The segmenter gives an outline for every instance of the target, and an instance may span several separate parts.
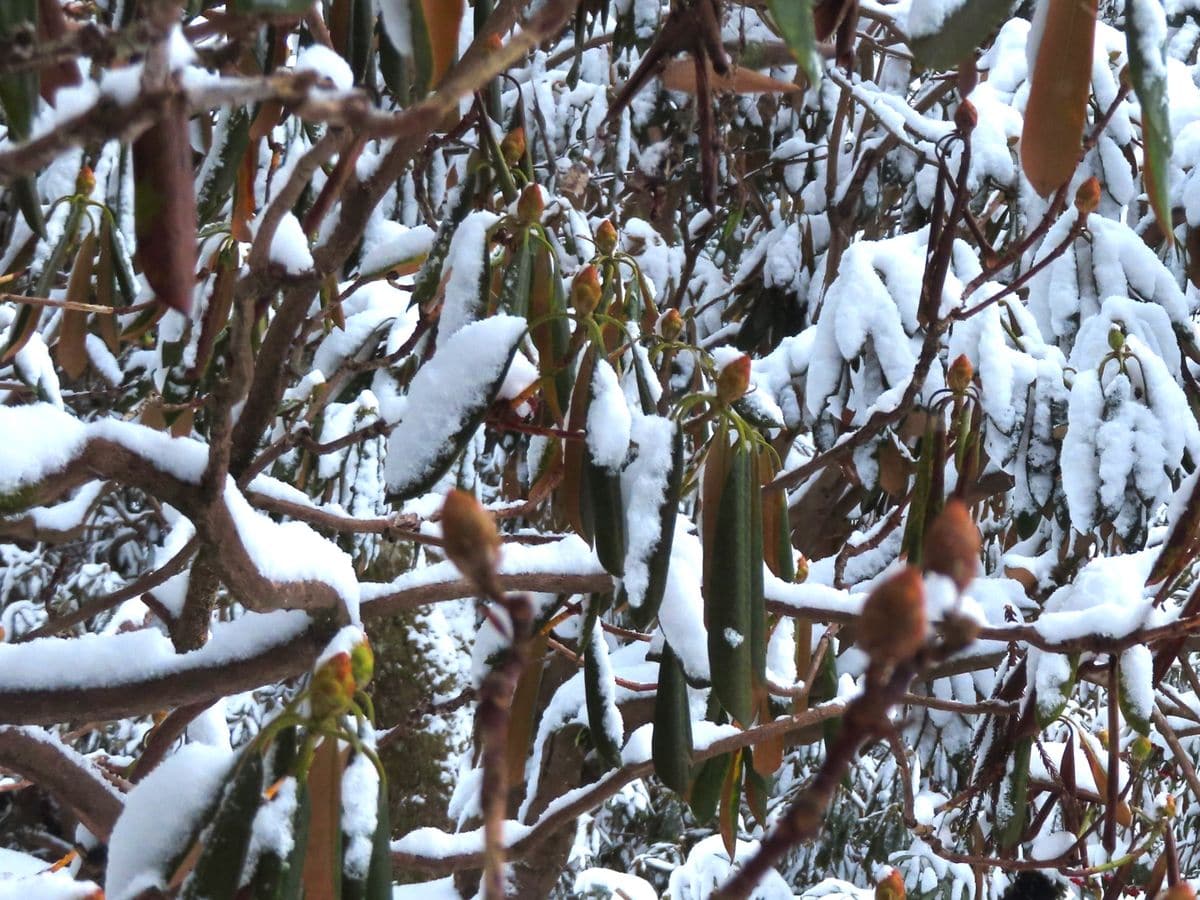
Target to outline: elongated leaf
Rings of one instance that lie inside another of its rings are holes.
[[[750,450],[736,446],[730,452],[729,470],[720,497],[711,546],[705,548],[706,556],[717,554],[710,564],[704,597],[708,634],[708,647],[714,692],[728,714],[744,727],[751,723],[755,714],[754,689],[756,667],[754,626],[755,586],[755,568],[761,591],[761,556],[754,558],[755,533],[761,534],[761,520],[753,522],[755,477]]]
[[[727,774],[733,762],[733,754],[726,753],[706,760],[696,775],[689,793],[689,803],[696,821],[702,824],[710,822],[716,813]]]
[[[432,68],[430,82],[430,87],[436,87],[450,67],[458,59],[458,42],[461,24],[465,9],[464,0],[421,0],[421,5],[424,15],[424,22],[428,35],[432,58]]]
[[[204,848],[190,876],[184,885],[181,897],[190,900],[212,897],[232,897],[237,889],[253,829],[253,821],[261,801],[263,788],[263,759],[256,749],[251,748],[245,754],[224,796],[205,841]]]
[[[1033,70],[1021,141],[1021,160],[1027,178],[1040,195],[1047,198],[1071,178],[1080,157],[1090,86],[1098,0],[1057,0],[1044,4],[1045,23]]]
[[[85,342],[89,314],[85,310],[68,308],[63,311],[55,353],[57,362],[71,378],[77,378],[83,374],[88,364]],[[96,234],[90,231],[83,242],[73,265],[66,296],[67,301],[75,303],[86,303],[90,297],[91,278],[97,242]]]
[[[311,803],[302,878],[304,897],[308,900],[333,900],[337,895],[341,854],[341,783],[345,760],[335,738],[325,738],[318,747],[308,775],[308,792]]]
[[[1160,0],[1126,0],[1126,33],[1130,79],[1142,110],[1142,132],[1144,152],[1143,178],[1152,209],[1169,244],[1173,242],[1172,215],[1168,193],[1169,165],[1172,149],[1167,86],[1166,52],[1168,35],[1165,10]]]
[[[517,238],[517,245],[504,271],[498,308],[513,315],[526,316],[529,312],[532,286],[534,253],[529,230],[523,228]]]
[[[801,69],[808,80],[810,86],[815,86],[821,81],[822,71],[820,57],[817,50],[814,23],[811,0],[767,0],[771,16]]]
[[[556,274],[554,262],[548,249],[537,245],[534,252],[529,314],[531,322],[537,323],[531,329],[531,337],[538,352],[539,373],[543,380],[543,394],[550,417],[554,423],[562,423],[569,404],[572,390],[571,374],[565,358],[570,339],[570,335],[566,317],[566,298],[562,281]]]
[[[1020,839],[1025,827],[1028,798],[1028,784],[1030,759],[1033,737],[1027,737],[1017,742],[1012,758],[1011,767],[1001,784],[1001,794],[996,807],[996,827],[999,845],[1005,849],[1013,847]]]
[[[447,471],[480,425],[487,410],[496,398],[525,329],[525,320],[515,317],[499,315],[466,326],[453,335],[415,375],[410,386],[403,419],[390,435],[384,471],[389,491],[398,497],[407,498],[424,492]]]
[[[1168,533],[1146,581],[1146,587],[1172,582],[1181,574],[1194,557],[1200,542],[1200,471],[1189,477],[1180,488],[1179,495],[1187,492],[1186,499],[1176,515],[1172,515]]]
[[[1039,656],[1037,667],[1034,673],[1034,684],[1036,692],[1036,714],[1039,727],[1046,728],[1061,715],[1073,691],[1076,682],[1079,658],[1078,654],[1062,655],[1046,653]]]
[[[932,68],[952,68],[960,62],[971,58],[975,52],[1007,18],[1014,5],[1013,0],[960,0],[955,6],[939,0],[914,0],[909,17],[909,45],[918,64]]]
[[[688,794],[692,766],[691,759],[693,740],[687,686],[681,664],[669,644],[664,643],[659,669],[652,737],[652,754],[656,776],[668,787],[682,797]]]
[[[623,722],[615,700],[615,683],[609,662],[608,651],[598,617],[599,605],[593,598],[584,625],[585,652],[584,657],[584,671],[585,697],[589,728],[593,744],[602,759],[613,767],[621,766],[621,754],[620,747],[623,735]]]
[[[721,788],[719,808],[719,830],[726,851],[731,863],[735,858],[738,816],[740,804],[744,750],[734,751],[731,763],[726,772]]]
[[[593,521],[591,505],[591,494],[585,483],[586,448],[584,442],[579,440],[566,440],[564,444],[564,477],[558,495],[561,499],[562,512],[568,523],[579,536],[591,545],[593,533]],[[571,399],[568,425],[569,430],[579,434],[584,430],[591,396],[590,387],[594,362],[594,354],[587,352],[582,355]]]
[[[188,128],[188,114],[184,99],[180,96],[165,104],[162,117],[133,143],[133,155],[135,182],[135,218],[139,259],[147,280],[161,302],[186,316],[191,312],[197,248],[197,216]]]
[[[1119,678],[1118,700],[1121,712],[1127,723],[1139,734],[1148,736],[1150,732],[1150,719],[1154,706],[1153,659],[1149,647],[1141,643],[1129,648],[1120,655],[1118,668]]]
[[[39,90],[38,71],[28,71],[0,76],[0,101],[13,142],[25,141],[29,136],[37,109]],[[32,231],[40,237],[45,238],[45,223],[35,176],[25,175],[14,180],[12,188],[22,214]],[[5,0],[0,11],[0,38],[7,37],[19,26],[28,25],[36,26],[38,22],[38,0]]]
[[[527,651],[529,661],[524,668],[515,690],[510,708],[506,750],[508,784],[520,784],[524,778],[526,759],[529,753],[530,742],[538,714],[537,700],[545,667],[544,661],[547,645],[547,636],[539,632],[531,640]]]
[[[1084,754],[1096,785],[1098,794],[1102,797],[1107,797],[1109,776],[1104,764],[1096,753],[1087,736],[1081,732],[1079,736],[1079,745]],[[1118,823],[1125,827],[1132,824],[1132,813],[1126,801],[1122,800],[1117,803],[1116,818]],[[1117,739],[1115,732],[1110,739]]]
[[[232,110],[224,110],[220,113],[215,130],[214,144],[209,151],[210,157],[202,171],[197,201],[198,221],[211,222],[219,215],[236,182],[238,170],[249,143],[250,115],[245,107],[238,107]]]
[[[721,75],[714,70],[711,63],[707,63],[710,89],[716,92],[743,94],[776,93],[789,93],[800,92],[805,89],[793,83],[776,79],[750,68],[734,67],[727,74]],[[670,61],[661,74],[663,86],[669,90],[683,92],[695,95],[699,90],[695,61],[692,57],[686,56]]]
[[[629,591],[628,583],[636,568],[644,566],[645,583],[635,605],[630,597],[629,616],[635,627],[646,629],[656,617],[664,596],[674,538],[675,524],[685,465],[683,432],[677,423],[655,418],[646,422],[661,423],[662,428],[670,430],[670,465],[666,472],[662,473],[661,498],[657,512],[657,534],[650,540],[641,540],[637,523],[630,521],[628,527],[630,534],[639,534],[637,541],[631,538],[625,568],[626,582],[622,589]],[[627,471],[639,476],[642,470],[638,463],[655,448],[645,447]],[[639,480],[626,484],[628,494],[651,490]],[[636,498],[629,497],[627,501],[629,515],[634,515]],[[631,559],[636,556],[636,564],[631,564]]]

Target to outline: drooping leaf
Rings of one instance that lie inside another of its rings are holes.
[[[524,318],[498,315],[465,326],[453,335],[417,373],[411,382],[402,420],[390,437],[384,471],[390,493],[402,498],[414,496],[427,490],[448,470],[479,426],[498,393],[526,328]]]
[[[70,378],[77,378],[83,374],[89,364],[85,343],[89,313],[82,309],[69,307],[64,309],[60,323],[58,340],[55,347],[56,360]],[[65,299],[70,303],[87,303],[91,295],[91,280],[97,242],[96,232],[90,232],[82,243],[72,268]]]
[[[720,835],[727,854],[731,862],[735,860],[738,817],[741,794],[743,762],[745,754],[744,750],[738,750],[733,753],[731,763],[726,772],[721,788],[718,823]]]
[[[700,767],[694,778],[688,797],[689,805],[697,822],[707,824],[716,814],[726,776],[733,762],[733,755],[728,753],[707,759]]]
[[[1029,769],[1033,738],[1027,737],[1017,741],[1011,760],[1011,765],[1000,785],[1000,796],[996,805],[995,825],[999,844],[1004,850],[1013,847],[1020,839],[1025,827],[1028,796]]]
[[[1147,587],[1171,583],[1181,574],[1194,558],[1200,543],[1200,471],[1187,478],[1180,488],[1177,496],[1186,496],[1177,513],[1172,515],[1167,534],[1152,567],[1146,582]]]
[[[614,767],[621,766],[621,749],[623,726],[622,718],[615,701],[615,683],[601,626],[598,617],[599,604],[594,599],[590,604],[584,627],[585,650],[584,655],[584,674],[585,696],[589,728],[592,742],[601,758],[608,764]]]
[[[238,888],[242,870],[253,831],[254,818],[262,799],[263,783],[263,759],[252,746],[245,753],[224,795],[205,840],[204,847],[189,878],[184,884],[180,897],[190,900],[211,897],[232,897]]]
[[[668,787],[681,796],[687,796],[691,776],[692,732],[687,686],[681,664],[669,644],[664,643],[659,669],[652,737],[652,754],[656,776]]]
[[[420,0],[431,49],[432,63],[430,86],[435,87],[458,57],[458,43],[461,24],[465,9],[464,0]]]
[[[310,800],[310,811],[302,875],[303,897],[315,900],[335,900],[340,882],[341,844],[341,783],[345,759],[335,738],[325,738],[317,748],[308,775],[307,789]]]
[[[727,713],[745,728],[755,716],[754,687],[756,677],[755,642],[755,606],[761,603],[761,555],[754,557],[755,546],[761,547],[761,517],[754,521],[754,493],[758,489],[750,449],[737,446],[730,449],[728,471],[720,496],[711,545],[705,547],[706,558],[714,554],[713,562],[706,564],[708,581],[703,592],[708,633],[708,648],[714,693]]]
[[[1048,197],[1071,178],[1080,157],[1090,87],[1098,0],[1058,0],[1044,4],[1044,27],[1033,69],[1021,140],[1021,161],[1027,178],[1041,196]]]
[[[164,103],[162,117],[133,143],[133,158],[135,185],[135,217],[138,257],[147,280],[160,302],[186,316],[191,313],[197,249],[197,215],[188,127],[188,115],[185,98],[179,97]]]
[[[1127,0],[1125,22],[1130,78],[1141,108],[1142,134],[1144,153],[1144,181],[1152,208],[1168,244],[1173,242],[1172,215],[1168,193],[1169,168],[1172,146],[1167,85],[1166,52],[1168,40],[1166,14],[1162,3],[1157,0]]]
[[[768,6],[771,16],[805,76],[810,86],[815,86],[821,81],[822,71],[820,57],[817,50],[814,23],[811,0],[768,0]]]
[[[781,81],[750,68],[734,67],[725,75],[716,73],[711,63],[707,63],[710,89],[716,92],[743,94],[774,93],[784,94],[802,91],[802,87],[790,82]],[[699,90],[695,61],[690,57],[681,57],[668,63],[664,68],[661,76],[663,85],[666,89],[696,95]]]
[[[30,136],[38,102],[39,82],[37,70],[12,73],[0,76],[0,101],[11,138],[14,142],[24,141]],[[22,175],[13,182],[12,188],[22,214],[32,231],[40,237],[45,237],[45,223],[34,175]],[[0,5],[0,38],[8,38],[18,27],[38,26],[38,0],[10,0]]]
[[[217,218],[235,186],[238,170],[249,143],[250,115],[246,107],[237,107],[231,110],[222,110],[218,117],[214,132],[213,146],[209,148],[209,156],[201,170],[199,187],[197,193],[197,213],[199,222],[210,222]]]
[[[1078,667],[1078,654],[1065,655],[1045,653],[1038,656],[1037,666],[1034,672],[1034,685],[1036,692],[1036,714],[1039,727],[1046,728],[1061,715],[1074,690]]]
[[[1151,716],[1154,706],[1153,659],[1151,650],[1143,643],[1131,647],[1121,653],[1118,664],[1119,682],[1118,698],[1120,710],[1125,720],[1137,733],[1146,736],[1150,734]]]
[[[974,53],[1005,20],[1012,10],[1014,0],[961,0],[956,6],[936,0],[914,0],[909,15],[909,46],[917,62],[925,67],[942,69],[951,68],[964,60],[970,59]]]
[[[666,430],[670,432],[669,466],[665,472],[652,472],[661,476],[661,499],[657,512],[657,533],[651,539],[642,539],[644,525],[630,521],[627,526],[631,537],[627,553],[624,588],[630,601],[628,612],[635,627],[646,629],[657,615],[665,592],[685,464],[683,434],[679,424],[653,416],[635,427],[635,435],[642,430],[652,433]],[[638,466],[644,456],[666,448],[644,447],[626,472],[636,478],[626,483],[627,509],[631,516],[634,511],[632,494],[650,490],[641,480],[642,473],[650,474],[650,465]],[[645,581],[635,602],[628,583],[636,571],[645,570]]]

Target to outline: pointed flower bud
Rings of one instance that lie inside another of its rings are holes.
[[[977,125],[978,121],[978,114],[976,108],[972,102],[964,98],[954,114],[954,122],[957,129],[960,134],[967,135],[971,134]]]
[[[751,361],[749,356],[743,354],[727,363],[717,375],[716,393],[721,404],[728,406],[744,396],[749,389],[751,376]]]
[[[965,590],[977,573],[981,547],[981,538],[977,527],[965,503],[957,497],[952,497],[930,525],[925,537],[924,558],[927,570],[950,577],[960,591]]]
[[[77,177],[75,189],[77,195],[84,196],[90,196],[96,185],[96,180],[93,169],[86,165],[82,165]]]
[[[927,623],[923,579],[916,567],[906,566],[874,589],[868,597],[858,621],[857,643],[874,663],[890,664],[911,659],[923,646],[926,639]]]
[[[471,493],[456,488],[448,493],[442,508],[441,521],[445,554],[468,580],[472,582],[481,593],[489,595],[496,593],[495,576],[501,550],[501,540],[493,517],[487,513]]]
[[[611,220],[605,219],[597,228],[595,234],[595,241],[597,249],[601,255],[609,256],[613,253],[617,245],[618,237],[616,229]]]
[[[906,888],[902,877],[897,869],[892,868],[888,874],[877,883],[875,891],[875,900],[906,900]]]
[[[511,167],[516,165],[526,153],[526,137],[524,128],[519,126],[508,133],[501,142],[500,147],[501,153],[506,163]]]
[[[973,365],[968,357],[964,354],[960,354],[951,364],[947,374],[947,385],[954,394],[962,395],[969,387],[974,375]]]
[[[1100,183],[1094,175],[1081,184],[1077,190],[1074,203],[1081,217],[1085,217],[1093,212],[1098,208],[1101,196]]]
[[[590,316],[597,308],[601,299],[602,287],[598,269],[592,265],[587,265],[574,278],[570,293],[570,300],[572,308],[581,316]]]
[[[674,341],[678,339],[683,330],[683,320],[681,315],[677,309],[671,308],[664,312],[660,317],[658,323],[658,331],[661,337],[667,341]]]
[[[368,640],[364,637],[363,641],[355,645],[350,653],[352,676],[357,689],[361,689],[370,683],[373,677],[375,662],[373,652]]]
[[[517,219],[524,224],[533,224],[541,221],[541,217],[545,209],[545,204],[541,188],[535,184],[529,184],[522,192],[517,202]]]
[[[310,693],[311,712],[314,718],[320,720],[326,719],[347,709],[352,701],[356,688],[351,657],[349,653],[343,652],[335,655],[324,662],[314,673],[311,684]]]
[[[1107,340],[1109,348],[1115,352],[1119,352],[1124,348],[1126,337],[1120,326],[1114,324],[1110,329],[1108,333]]]

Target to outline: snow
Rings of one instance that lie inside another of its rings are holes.
[[[300,222],[292,212],[286,212],[279,221],[272,239],[269,254],[270,261],[281,266],[289,275],[299,275],[312,270],[314,261]]]
[[[906,32],[912,38],[929,36],[938,32],[949,17],[959,11],[965,4],[967,0],[913,0],[907,15]]]
[[[115,824],[110,842],[104,895],[111,900],[132,900],[144,891],[165,888],[171,873],[164,868],[185,849],[204,813],[216,799],[235,761],[233,754],[202,744],[188,744],[164,760],[130,791],[125,800],[124,810]],[[162,815],[165,809],[171,810],[171,815]]]
[[[390,437],[385,465],[385,476],[390,490],[418,483],[431,474],[442,455],[444,444],[462,429],[470,416],[477,414],[491,399],[492,392],[498,388],[507,370],[513,349],[526,330],[525,319],[517,317],[497,315],[464,326],[439,347],[438,352],[415,375],[409,388],[403,418]]]
[[[421,224],[411,229],[399,223],[386,221],[378,224],[373,242],[366,244],[360,265],[361,271],[368,276],[385,273],[403,263],[415,261],[428,254],[434,242],[435,232],[427,225]]]
[[[347,91],[353,88],[353,73],[348,63],[332,49],[322,44],[314,42],[308,46],[300,49],[297,55],[295,66],[296,72],[311,71],[323,78],[329,79],[337,90]]]
[[[39,874],[29,874],[7,879],[2,873],[6,858],[24,855],[1,849],[5,856],[0,858],[0,900],[27,900],[32,897],[38,900],[91,900],[99,894],[99,889],[94,883],[87,881],[77,881],[69,870],[64,869],[54,872],[45,871]],[[38,863],[44,871],[48,868],[45,863]]]
[[[611,471],[617,471],[623,463],[628,452],[631,433],[631,415],[613,368],[604,358],[596,359],[592,379],[592,393],[587,415],[587,445],[593,463]]]
[[[686,675],[693,680],[708,681],[710,677],[707,644],[707,630],[704,624],[704,607],[701,589],[701,574],[703,570],[703,551],[694,526],[687,517],[680,515],[676,518],[672,549],[663,601],[659,611],[659,627],[674,651]]]
[[[277,611],[263,614],[248,613],[232,621],[214,623],[209,641],[200,649],[177,655],[168,637],[157,630],[145,630],[108,635],[88,634],[73,638],[41,638],[18,644],[0,644],[0,684],[3,691],[38,690],[64,690],[132,685],[191,670],[210,668],[267,653],[270,648],[284,645],[304,632],[310,625],[309,617],[300,611]]]
[[[621,898],[625,900],[658,900],[658,895],[652,885],[643,879],[631,874],[602,868],[589,868],[580,872],[575,878],[574,891],[576,895]]]
[[[379,775],[374,765],[364,753],[357,753],[352,757],[343,774],[341,823],[344,838],[343,849],[343,866],[346,873],[357,880],[365,880],[369,870],[373,847],[374,836],[378,823],[378,807]]]
[[[603,706],[602,727],[609,741],[619,748],[623,742],[625,729],[621,712],[616,702],[616,688],[608,649],[601,624],[598,618],[587,641],[587,652],[590,656],[597,672],[601,701]]]
[[[469,213],[455,231],[450,243],[445,263],[450,273],[445,285],[444,301],[438,323],[438,350],[442,350],[451,338],[465,326],[483,316],[488,289],[486,261],[489,251],[488,238],[490,231],[500,219],[497,215],[488,211],[480,210]]]
[[[662,539],[661,507],[665,501],[672,460],[672,444],[677,426],[664,417],[637,415],[631,422],[631,440],[637,447],[636,456],[622,473],[622,492],[626,515],[627,551],[623,573],[623,585],[630,605],[636,608],[642,606],[649,579],[649,564]]]
[[[671,873],[668,891],[671,900],[706,900],[715,889],[726,881],[734,869],[727,855],[721,835],[717,834],[703,839],[692,848],[685,863]],[[793,900],[792,890],[776,870],[770,869],[758,883],[751,895],[752,900]],[[759,842],[737,840],[735,844],[735,863],[743,863],[758,851]]]

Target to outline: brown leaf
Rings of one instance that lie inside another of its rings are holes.
[[[1070,179],[1079,161],[1090,86],[1098,0],[1058,0],[1047,5],[1045,26],[1033,70],[1021,141],[1021,160],[1027,178],[1041,196],[1048,197]]]
[[[728,92],[742,94],[767,93],[790,93],[804,90],[801,86],[776,79],[749,68],[734,67],[725,75],[717,74],[711,63],[707,62],[710,89],[717,92]],[[664,68],[662,75],[663,86],[670,90],[694,94],[698,92],[696,68],[692,57],[684,56],[670,61]]]
[[[81,309],[67,308],[63,313],[55,350],[55,359],[70,378],[78,378],[86,371],[88,364],[85,341],[87,330],[88,313]],[[95,232],[89,232],[82,242],[71,271],[65,300],[75,303],[86,303],[90,296],[91,281],[97,240]]]
[[[308,900],[336,900],[340,883],[341,781],[345,758],[349,751],[339,752],[337,739],[325,738],[317,748],[309,773],[307,782],[311,805],[311,815],[303,869],[304,897]]]
[[[133,143],[133,163],[135,179],[135,220],[138,254],[144,274],[160,302],[186,316],[191,312],[197,253],[196,210],[186,102],[181,96],[166,102],[162,118]]]
[[[431,77],[431,85],[435,87],[458,57],[458,43],[460,27],[464,12],[464,0],[421,0],[425,20],[430,40],[433,62]]]

